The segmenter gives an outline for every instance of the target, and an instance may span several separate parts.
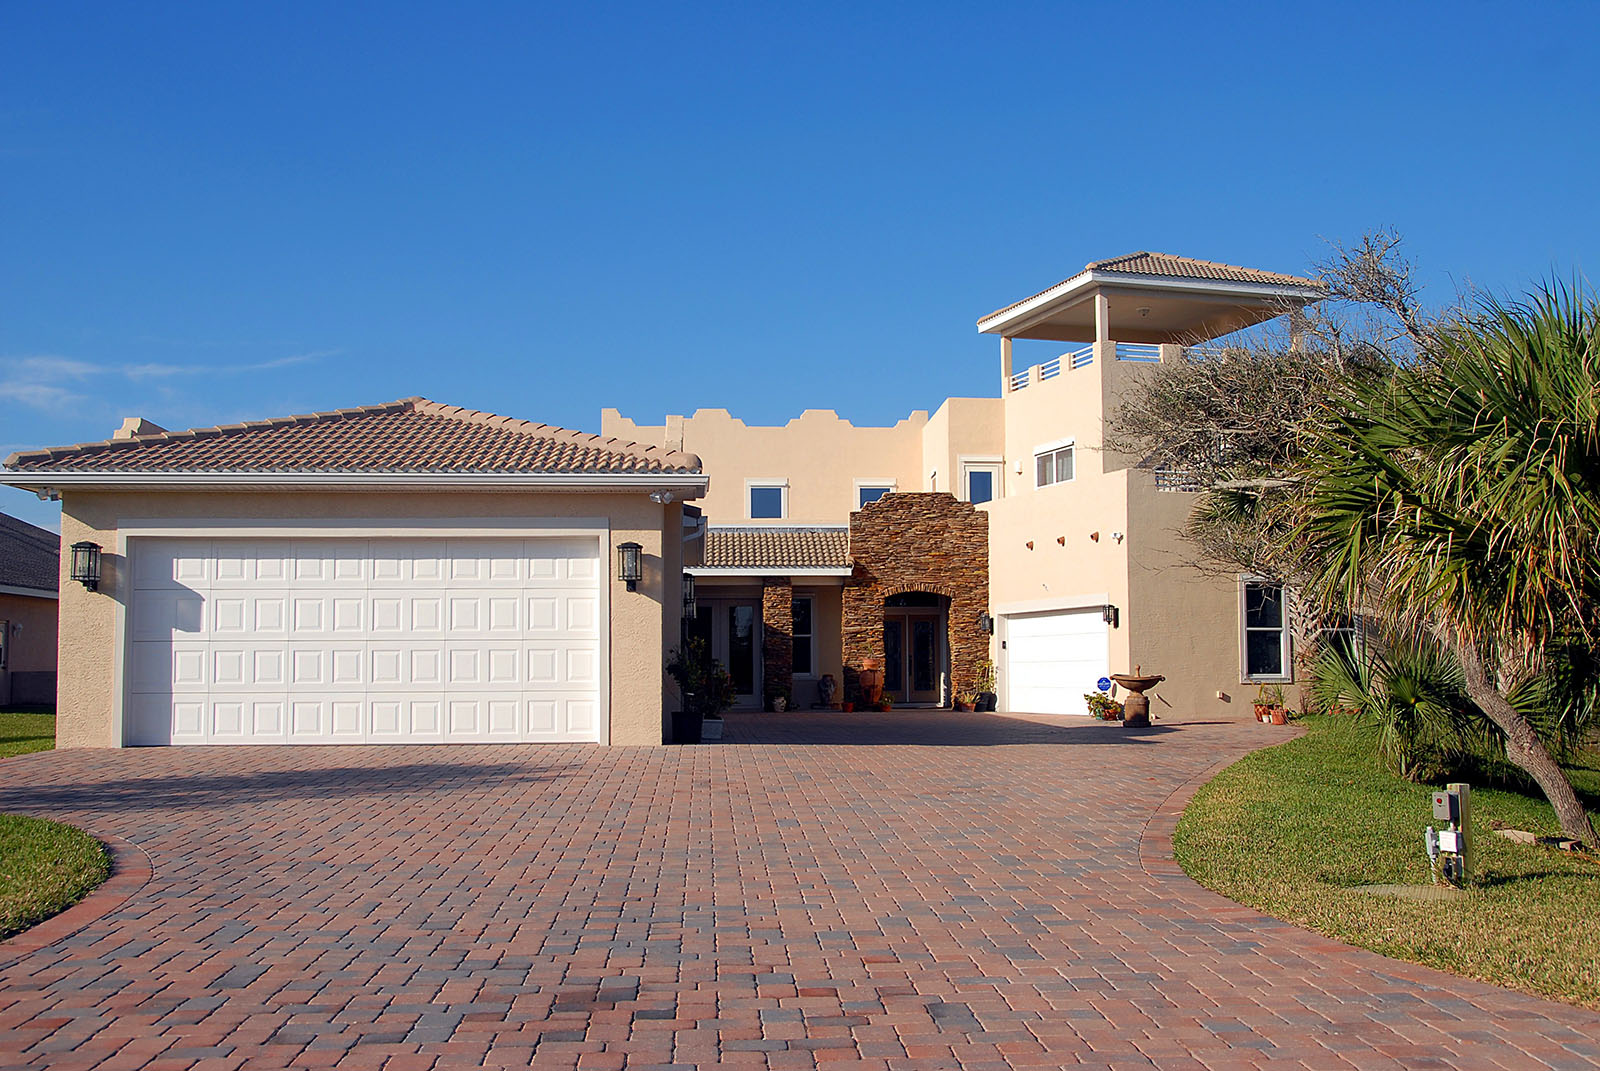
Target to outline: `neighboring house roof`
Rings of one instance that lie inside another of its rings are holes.
[[[59,555],[60,539],[58,534],[0,513],[0,589],[19,588],[55,593],[59,585]]]
[[[148,434],[12,454],[4,464],[15,473],[288,473],[584,474],[635,475],[701,472],[698,456],[451,406],[417,397],[384,404],[207,428]]]
[[[707,527],[704,558],[699,570],[749,573],[765,571],[778,575],[794,570],[823,570],[848,572],[851,568],[848,550],[848,528],[843,526],[741,526],[737,527]]]
[[[1043,290],[997,310],[979,319],[980,325],[1069,285],[1098,276],[1108,276],[1110,282],[1120,275],[1132,277],[1147,276],[1324,291],[1326,285],[1314,279],[1158,252],[1141,251],[1089,262],[1082,271]]]

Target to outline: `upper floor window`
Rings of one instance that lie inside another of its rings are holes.
[[[1247,681],[1286,681],[1290,679],[1290,643],[1284,587],[1279,583],[1247,579],[1241,582],[1241,640],[1243,677]]]
[[[1075,475],[1074,443],[1070,440],[1063,443],[1054,444],[1036,449],[1035,453],[1036,471],[1036,487],[1044,487],[1053,484],[1072,481]]]
[[[961,465],[963,484],[961,489],[964,499],[970,503],[977,504],[991,501],[998,496],[1000,489],[1001,459],[996,458],[985,458],[983,459],[963,459]]]
[[[889,480],[857,480],[855,484],[857,503],[857,510],[895,491],[896,485],[895,481]]]
[[[780,481],[765,481],[753,480],[747,482],[748,506],[749,519],[781,519],[787,516],[787,483]]]

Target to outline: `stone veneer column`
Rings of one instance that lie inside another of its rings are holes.
[[[860,700],[859,671],[870,660],[882,669],[884,600],[907,592],[928,592],[948,598],[947,629],[951,695],[976,688],[981,664],[989,655],[989,635],[977,628],[977,616],[988,609],[988,514],[943,492],[890,493],[851,515],[849,548],[854,571],[843,590],[842,650],[844,699]]]
[[[767,698],[776,691],[788,692],[792,702],[793,666],[793,584],[788,578],[768,577],[762,579],[762,610],[763,706],[767,705]]]

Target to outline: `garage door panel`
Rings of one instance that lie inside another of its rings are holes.
[[[498,539],[182,539],[137,541],[133,552],[136,595],[131,608],[125,739],[130,744],[252,742],[318,743],[597,739],[599,723],[598,557],[594,541],[533,537]]]
[[[1086,714],[1083,695],[1095,689],[1095,681],[1106,672],[1108,657],[1108,631],[1099,607],[1092,610],[1068,611],[1034,615],[1022,615],[1007,617],[1006,644],[1007,697],[1009,709],[1020,712],[1052,714]]]

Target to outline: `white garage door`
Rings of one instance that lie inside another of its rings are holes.
[[[1108,635],[1101,608],[1086,610],[1011,616],[1006,619],[1006,665],[1009,709],[1016,712],[1055,714],[1086,714],[1085,694],[1096,690],[1096,681],[1107,673]]]
[[[573,538],[294,539],[280,538],[133,539],[124,738],[128,744],[594,741],[599,737],[601,670],[598,541]]]

